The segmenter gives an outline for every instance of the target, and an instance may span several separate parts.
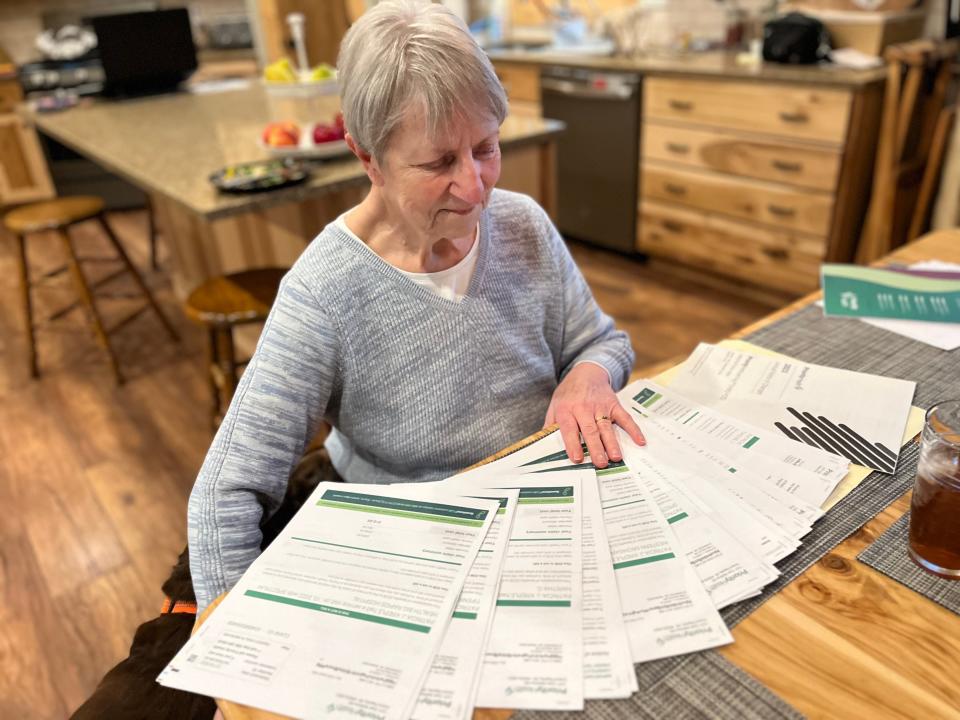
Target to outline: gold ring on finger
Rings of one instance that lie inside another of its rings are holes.
[[[607,415],[597,415],[595,418],[596,422],[607,421],[611,420],[610,419]]]

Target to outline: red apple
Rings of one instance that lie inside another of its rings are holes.
[[[336,126],[323,123],[319,123],[314,127],[313,134],[313,140],[315,144],[319,144],[341,140],[343,136]]]

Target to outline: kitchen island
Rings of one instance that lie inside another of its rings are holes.
[[[199,283],[215,275],[266,266],[290,266],[311,239],[332,219],[361,200],[370,186],[360,162],[350,154],[316,162],[310,179],[303,184],[261,193],[240,195],[220,193],[208,180],[210,174],[227,165],[267,158],[269,153],[257,143],[262,129],[269,121],[282,119],[261,85],[254,84],[245,89],[213,94],[183,93],[117,102],[101,101],[56,114],[24,113],[36,128],[143,189],[150,196],[162,238],[172,255],[171,273],[175,294],[182,299]],[[553,120],[509,116],[501,127],[502,173],[499,186],[531,195],[550,212],[554,207],[554,142],[564,125]],[[313,99],[318,121],[328,120],[339,110],[339,98],[329,96]]]

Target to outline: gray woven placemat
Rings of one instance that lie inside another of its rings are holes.
[[[909,531],[909,514],[904,514],[867,548],[858,555],[858,560],[890,577],[918,593],[960,615],[960,580],[943,579],[922,570],[911,560],[907,552]]]
[[[812,363],[917,381],[914,404],[924,408],[946,397],[960,397],[960,352],[945,352],[853,319],[823,318],[821,309],[812,305],[746,337],[754,344]],[[714,650],[637,665],[640,691],[628,700],[588,701],[585,714],[589,720],[619,720],[629,718],[705,719],[710,718],[802,718],[801,714],[752,677],[740,670]],[[777,565],[782,574],[761,595],[726,608],[721,614],[731,628],[908,490],[915,474],[918,447],[910,442],[901,452],[896,474],[873,473],[817,523],[797,551]],[[558,713],[525,711],[515,714],[516,720],[553,720],[562,716]]]

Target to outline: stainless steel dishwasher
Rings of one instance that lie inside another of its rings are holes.
[[[567,67],[547,66],[541,70],[541,98],[544,117],[562,120],[567,130],[559,137],[557,152],[557,225],[563,235],[624,252],[634,252],[636,232],[639,160],[640,78],[637,74],[602,72]]]

